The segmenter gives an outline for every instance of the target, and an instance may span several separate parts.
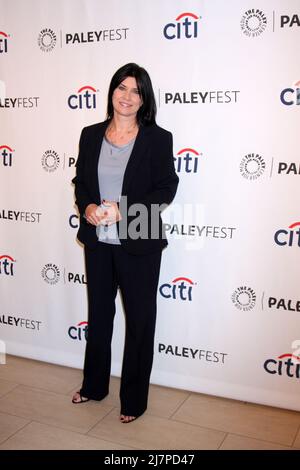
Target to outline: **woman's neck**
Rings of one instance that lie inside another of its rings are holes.
[[[135,116],[128,118],[121,117],[117,115],[114,115],[111,122],[111,127],[117,132],[126,132],[131,130],[137,127],[137,123],[136,118]]]

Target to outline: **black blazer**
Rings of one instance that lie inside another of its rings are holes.
[[[117,225],[121,245],[131,254],[147,254],[161,249],[167,245],[167,242],[159,210],[158,221],[158,237],[151,239],[151,226],[154,222],[151,216],[151,204],[170,204],[175,196],[179,179],[175,172],[172,145],[172,134],[153,123],[149,126],[141,126],[139,130],[125,171],[119,207],[122,219]],[[109,121],[105,121],[84,128],[81,134],[79,148],[79,153],[76,165],[76,176],[72,181],[75,185],[76,204],[80,214],[80,226],[77,236],[80,242],[92,249],[96,247],[98,240],[95,226],[88,223],[84,217],[86,207],[92,203],[99,205],[101,201],[98,179],[98,163],[102,141]],[[148,213],[145,227],[147,228],[147,238],[132,238],[128,232],[131,222],[138,217],[139,213],[134,216],[127,213],[134,203],[142,203],[147,207]]]

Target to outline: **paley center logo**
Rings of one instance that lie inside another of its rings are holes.
[[[255,307],[256,299],[256,294],[254,290],[250,287],[246,286],[239,286],[233,293],[231,297],[232,301],[236,308],[240,309],[238,310],[248,311]]]
[[[296,246],[300,247],[300,222],[296,222],[291,224],[288,228],[289,229],[280,229],[275,232],[274,239],[275,243],[280,246],[290,246],[288,247]]]
[[[45,151],[42,157],[41,163],[44,170],[49,173],[52,173],[58,169],[60,162],[60,158],[58,154],[55,150],[51,149],[50,149],[46,151]]]
[[[283,376],[291,378],[300,378],[300,357],[290,353],[280,354],[277,358],[270,358],[265,361],[263,365],[265,371],[269,374]]]
[[[14,149],[7,145],[4,145],[0,146],[0,153],[1,157],[0,164],[1,164],[5,167],[11,167],[13,163],[13,157]]]
[[[0,255],[0,275],[5,276],[14,276],[14,264],[16,261],[9,255]]]
[[[266,164],[264,158],[260,155],[256,153],[250,153],[246,155],[245,155],[242,160],[240,164],[240,172],[242,176],[246,179],[251,180],[255,180],[261,176],[264,172],[266,168]]]
[[[62,277],[65,285],[67,283],[72,284],[79,284],[86,285],[87,283],[86,279],[85,274],[76,273],[69,271],[68,273],[64,267],[62,271],[56,264],[52,263],[47,263],[43,268],[41,274],[44,281],[51,285],[57,284]],[[64,275],[61,276],[61,270]]]
[[[280,94],[280,99],[283,105],[289,106],[296,105],[300,105],[300,80],[299,80],[293,85],[293,89],[292,87],[288,87],[283,90]]]
[[[0,53],[7,53],[8,51],[8,39],[10,36],[6,33],[2,31],[0,31]]]
[[[164,283],[159,287],[159,291],[162,296],[167,299],[171,298],[177,300],[192,301],[192,294],[193,288],[196,284],[191,279],[184,277],[179,277],[172,280],[171,283]]]
[[[250,181],[257,180],[265,171],[267,167],[266,161],[264,157],[257,153],[249,153],[242,158],[240,165],[240,172],[242,176]],[[272,177],[275,175],[282,176],[291,176],[300,175],[300,163],[292,162],[288,162],[277,160],[272,157],[270,165],[270,172],[269,176]]]
[[[129,29],[128,27],[122,27],[114,29],[114,28],[81,32],[71,32],[64,33],[61,29],[59,33],[61,40],[61,48],[63,45],[68,46],[76,44],[95,43],[111,41],[115,41],[126,40]],[[38,45],[43,52],[49,52],[53,50],[56,45],[57,41],[57,35],[53,29],[49,28],[43,28],[40,32],[38,36]]]
[[[42,156],[41,161],[42,167],[46,172],[50,174],[55,172],[60,166],[62,170],[75,167],[77,156],[69,156],[64,153],[60,156],[53,148],[45,151]]]
[[[52,29],[48,28],[43,28],[45,29],[41,30],[38,36],[38,44],[40,48],[43,52],[51,52],[54,48],[56,44],[57,40],[57,37],[55,33]]]
[[[164,37],[169,40],[185,38],[189,39],[193,38],[197,38],[198,34],[198,20],[202,18],[191,12],[182,13],[176,17],[175,22],[172,22],[165,25],[163,31]]]
[[[70,95],[68,99],[68,105],[71,109],[75,110],[76,109],[95,109],[96,107],[96,93],[100,90],[96,90],[94,87],[90,86],[83,86],[74,94]]]
[[[268,309],[271,310],[282,310],[292,312],[300,312],[300,300],[287,299],[282,297],[276,296],[272,293],[272,295],[265,295],[264,291],[261,298],[261,304],[262,310]],[[232,300],[235,306],[240,310],[247,311],[251,309],[255,306],[257,296],[253,289],[249,287],[242,286],[235,291],[232,296]]]
[[[77,325],[69,327],[68,332],[68,336],[73,340],[77,340],[82,341],[83,339],[87,340],[88,330],[88,322],[84,321],[80,322]]]
[[[46,282],[51,285],[57,284],[60,279],[60,270],[56,264],[52,263],[48,263],[43,267],[41,275],[45,282]]]
[[[256,37],[263,33],[267,26],[267,18],[263,11],[253,8],[246,11],[243,15],[241,19],[241,29],[244,34],[249,37]]]
[[[174,157],[175,167],[177,172],[180,173],[182,172],[187,173],[197,173],[198,169],[198,162],[199,158],[197,157],[204,155],[201,153],[199,153],[195,150],[191,148],[185,148],[177,152],[177,157]]]

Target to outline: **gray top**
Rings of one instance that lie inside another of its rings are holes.
[[[104,199],[111,201],[119,202],[121,194],[124,175],[126,167],[134,145],[135,139],[133,139],[125,145],[121,146],[117,146],[113,144],[104,137],[102,143],[98,165],[98,178],[101,201]],[[120,244],[118,236],[116,223],[109,226],[105,226],[101,225],[97,226],[96,231],[99,241],[114,244]]]

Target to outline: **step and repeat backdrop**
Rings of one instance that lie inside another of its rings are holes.
[[[82,127],[104,120],[108,87],[113,73],[125,63],[135,62],[147,69],[153,82],[158,108],[157,122],[174,135],[174,161],[180,182],[174,203],[163,213],[170,246],[164,251],[158,293],[158,314],[152,383],[241,400],[300,410],[300,319],[299,264],[300,230],[299,195],[300,161],[299,150],[300,78],[299,60],[300,15],[299,0],[186,0],[125,0],[0,0],[0,287],[0,341],[3,364],[6,353],[78,368],[82,368],[87,332],[87,298],[83,248],[76,239],[78,216],[71,180],[74,176],[80,134]],[[124,311],[118,294],[113,345],[112,375],[120,375],[124,338]]]

